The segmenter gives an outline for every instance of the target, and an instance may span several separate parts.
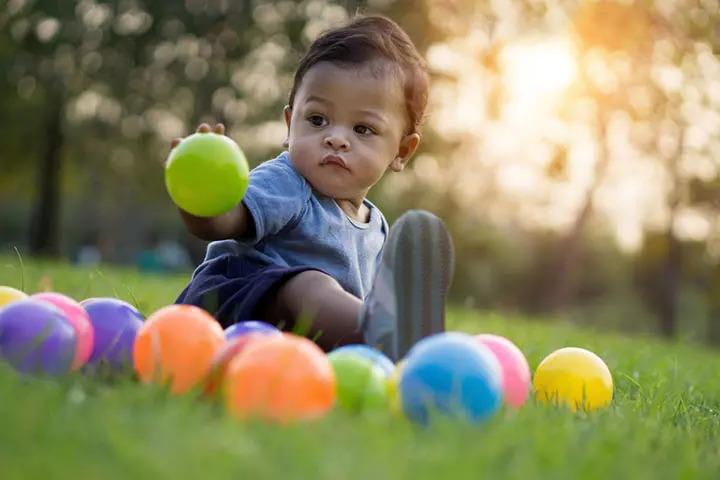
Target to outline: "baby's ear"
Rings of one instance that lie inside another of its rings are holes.
[[[405,167],[417,149],[420,141],[420,135],[417,133],[413,133],[407,135],[401,140],[398,151],[390,166],[393,171],[398,172],[402,171]]]
[[[290,127],[292,114],[292,108],[290,105],[286,105],[283,110],[283,112],[286,124],[289,130]]]
[[[289,133],[291,122],[292,110],[290,106],[286,105],[283,110],[283,112],[288,131],[286,137],[283,142],[283,147],[288,149],[289,145]]]

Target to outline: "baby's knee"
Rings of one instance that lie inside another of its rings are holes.
[[[342,288],[338,282],[332,277],[320,271],[314,270],[307,270],[295,275],[284,283],[278,292],[278,296],[282,299],[294,299],[306,297],[320,290],[326,290],[329,288]]]
[[[295,284],[303,290],[322,288],[324,289],[329,288],[335,288],[342,289],[340,283],[333,277],[321,271],[315,270],[307,270],[297,275],[292,279]]]
[[[294,276],[283,285],[275,297],[275,302],[281,310],[289,313],[293,318],[303,311],[309,308],[314,309],[328,297],[328,293],[342,289],[341,285],[332,277],[318,270],[307,270]]]

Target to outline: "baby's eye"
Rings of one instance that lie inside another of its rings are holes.
[[[370,127],[363,125],[357,125],[354,127],[354,131],[359,134],[364,136],[368,136],[373,134],[375,133]]]
[[[320,115],[310,115],[307,119],[313,126],[317,127],[321,127],[327,125],[327,121],[324,116]]]

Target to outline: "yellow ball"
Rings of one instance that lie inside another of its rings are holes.
[[[537,401],[556,404],[564,403],[574,411],[580,410],[591,411],[606,406],[611,402],[613,395],[613,380],[609,369],[602,359],[592,352],[581,348],[567,347],[555,351],[546,357],[536,369],[533,383]]]
[[[389,377],[387,381],[387,386],[389,403],[389,407],[392,414],[397,415],[402,414],[402,406],[399,388],[400,377],[407,361],[401,360]]]
[[[11,287],[4,286],[0,286],[0,308],[9,303],[14,301],[21,300],[28,297],[28,295],[21,291]]]

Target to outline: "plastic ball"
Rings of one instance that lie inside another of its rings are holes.
[[[388,378],[387,382],[388,400],[391,413],[398,415],[402,414],[402,405],[399,387],[400,379],[406,363],[406,360],[401,360]]]
[[[336,381],[336,401],[338,406],[347,411],[356,413],[361,411],[386,408],[388,404],[387,377],[383,370],[369,359],[360,355],[355,352],[347,351],[336,351],[329,354],[328,358],[333,367]]]
[[[236,323],[226,328],[224,331],[225,338],[229,340],[235,337],[250,333],[262,333],[279,334],[281,331],[274,326],[265,322],[252,320],[248,321],[244,321]]]
[[[520,408],[526,401],[529,395],[531,382],[531,372],[527,361],[521,350],[512,342],[506,338],[501,336],[488,334],[475,335],[475,339],[492,351],[500,365],[502,372],[503,397],[506,403],[515,408]]]
[[[203,394],[210,396],[217,394],[224,380],[227,369],[231,360],[244,351],[247,346],[252,342],[267,335],[273,333],[265,332],[252,332],[231,338],[224,343],[214,356],[204,381]],[[277,334],[282,335],[278,330]]]
[[[94,331],[88,314],[84,308],[75,300],[67,296],[57,293],[47,292],[33,295],[32,298],[47,302],[56,306],[65,314],[66,318],[75,331],[77,342],[75,354],[70,370],[77,370],[87,362],[91,355],[94,342]]]
[[[11,287],[5,286],[0,286],[0,308],[9,303],[15,301],[24,299],[28,297],[28,295],[21,291],[17,289]]]
[[[69,372],[75,353],[76,340],[75,331],[61,310],[51,304],[35,299],[29,298],[12,302],[0,310],[0,355],[5,359],[20,373],[41,373],[51,375],[59,375]]]
[[[94,333],[94,339],[92,351],[87,364],[96,367],[102,364],[109,366],[111,370],[116,371],[132,368],[132,351],[137,333],[143,324],[143,317],[135,307],[123,301],[112,298],[93,298],[82,301],[81,306],[88,312]]]
[[[239,203],[244,195],[248,185],[249,168],[244,153],[236,143],[227,136],[211,133],[196,133],[185,138],[171,152],[166,163],[165,178],[168,193],[177,206],[187,212],[200,217],[213,217],[229,211]]]
[[[177,394],[186,392],[201,381],[207,373],[214,356],[224,343],[223,331],[219,323],[207,312],[197,307],[189,305],[171,305],[162,308],[150,315],[138,333],[133,353],[136,372],[142,381],[147,383],[152,381],[164,384],[169,383],[171,392]]]
[[[400,379],[400,394],[404,412],[412,420],[421,424],[427,424],[431,413],[438,413],[475,422],[486,420],[498,410],[502,402],[502,380],[500,366],[491,351],[474,340],[472,336],[460,333],[451,332],[438,334],[427,337],[416,344],[407,355],[407,362]]]
[[[566,347],[553,352],[540,363],[535,372],[533,383],[537,400],[544,403],[563,404],[568,406],[573,410],[591,411],[609,405],[613,396],[613,382],[611,373],[604,361],[598,356],[589,350],[573,347]]]
[[[373,348],[363,344],[352,344],[340,347],[332,351],[332,353],[346,352],[351,352],[366,358],[368,359],[381,369],[385,374],[387,378],[392,374],[395,369],[395,364],[385,355],[379,351]]]
[[[313,419],[322,416],[332,409],[335,401],[335,378],[332,366],[324,352],[314,343],[306,338],[288,334],[277,336],[267,336],[251,343],[242,354],[238,355],[231,361],[226,374],[225,403],[230,413],[237,418],[245,418],[255,416],[279,422],[288,422]]]

